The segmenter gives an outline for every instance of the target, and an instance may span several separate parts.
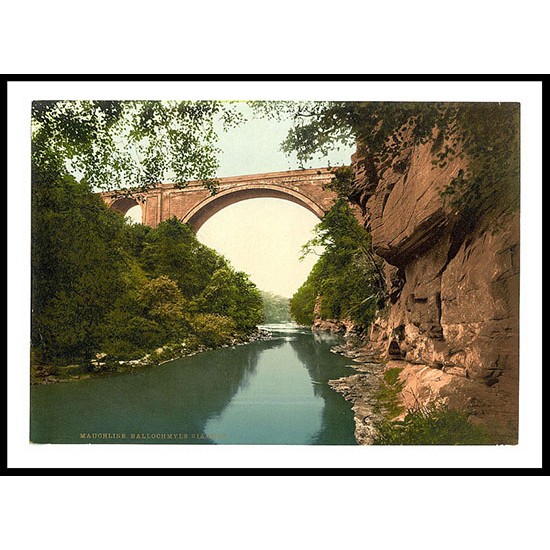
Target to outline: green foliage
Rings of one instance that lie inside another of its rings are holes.
[[[233,320],[237,328],[243,330],[250,330],[263,321],[263,303],[259,291],[244,273],[235,271],[226,264],[214,272],[209,280],[207,285],[193,303],[193,309],[200,313],[213,313],[228,317]]]
[[[328,154],[337,144],[353,145],[354,137],[345,112],[346,107],[351,108],[354,103],[302,101],[254,101],[249,103],[257,115],[279,120],[290,119],[294,124],[282,145],[283,150],[288,153],[295,152],[299,161],[304,162],[308,161],[317,153],[324,155]]]
[[[162,322],[183,316],[185,301],[181,292],[176,282],[165,276],[161,276],[147,282],[139,292],[139,302],[144,309],[153,317]]]
[[[512,211],[519,209],[519,103],[369,102],[288,102],[252,102],[256,112],[267,116],[290,119],[293,125],[282,145],[284,151],[296,154],[303,164],[317,154],[325,154],[342,144],[346,145],[361,144],[367,154],[369,178],[376,181],[377,173],[394,162],[399,154],[412,147],[432,142],[433,164],[443,169],[452,158],[466,158],[467,168],[457,175],[452,175],[442,194],[452,207],[469,216],[477,217],[487,210]]]
[[[314,275],[315,265],[314,268],[307,279],[296,292],[292,297],[290,303],[290,313],[295,322],[301,325],[310,326],[314,323],[315,317],[314,312],[317,296],[317,292],[315,284],[316,277]]]
[[[190,332],[190,317],[186,310],[186,301],[176,283],[167,277],[163,276],[157,278],[144,281],[138,288],[133,288],[117,300],[114,307],[106,316],[104,322],[104,331],[106,336],[101,345],[101,350],[111,356],[123,359],[135,358],[136,355],[142,355],[169,342],[182,342]]]
[[[399,394],[403,388],[403,383],[399,381],[399,376],[403,369],[401,368],[390,368],[385,371],[382,381],[375,395],[376,410],[383,413],[388,419],[393,419],[402,413],[404,409],[400,399]]]
[[[166,276],[176,282],[186,298],[190,299],[200,294],[205,288],[210,279],[216,271],[228,263],[221,256],[211,249],[199,243],[192,229],[174,217],[161,223],[156,229],[148,232],[144,239],[140,259],[143,268],[154,277]]]
[[[172,182],[178,184],[191,180],[201,180],[210,188],[215,189],[215,174],[218,167],[215,122],[222,121],[225,128],[241,123],[242,117],[231,102],[209,101],[80,101],[35,101],[32,106],[33,164],[36,168],[50,172],[54,169],[59,174],[67,167],[73,174],[77,173],[95,189],[135,187],[143,191],[161,182]]]
[[[265,323],[286,323],[291,321],[290,308],[289,299],[275,294],[271,292],[261,291],[260,292],[263,304],[263,314]]]
[[[226,316],[215,314],[208,313],[204,314],[198,314],[193,317],[192,322],[192,331],[198,338],[202,342],[207,346],[214,347],[230,343],[236,334],[236,326],[234,321],[230,318]]]
[[[380,385],[374,396],[375,404],[375,410],[381,417],[375,424],[377,435],[374,440],[374,444],[381,445],[460,445],[491,444],[490,437],[485,430],[472,424],[464,413],[442,404],[433,403],[423,406],[419,404],[407,410],[403,420],[393,420],[404,412],[404,408],[400,396],[403,386],[399,376],[403,368],[390,368],[385,371]]]
[[[314,317],[314,310],[318,295],[320,299],[318,314],[324,319],[348,319],[365,328],[371,323],[377,310],[383,305],[385,297],[385,285],[379,262],[372,253],[369,234],[359,224],[345,199],[339,198],[316,228],[316,236],[304,246],[304,254],[312,253],[318,247],[323,247],[324,251],[312,270],[307,280],[291,299],[291,312],[295,320],[301,324],[310,324]]]
[[[468,168],[460,170],[441,193],[453,208],[477,217],[485,211],[512,212],[519,209],[520,154],[519,139],[519,104],[507,103],[499,104],[489,103],[468,104],[456,113],[453,123],[461,130],[445,151],[439,154],[438,165],[444,167],[448,160],[464,152],[469,159]]]
[[[106,335],[99,348],[102,353],[106,353],[111,357],[118,359],[134,359],[161,345],[166,342],[163,328],[155,320],[135,315],[127,314],[120,310],[117,310],[110,313],[106,318],[104,324]]]
[[[342,166],[332,170],[333,178],[325,186],[326,189],[336,192],[340,198],[349,198],[353,197],[356,191],[354,189],[354,183],[355,175],[353,167],[349,166]]]
[[[124,226],[121,245],[128,254],[139,261],[142,261],[143,250],[144,250],[148,235],[151,231],[151,227],[142,224],[126,223]]]
[[[327,101],[324,102],[257,102],[253,107],[258,111],[274,117],[273,111],[292,120],[293,125],[282,145],[283,150],[289,153],[294,151],[302,162],[308,161],[316,154],[326,154],[339,145],[354,145],[357,141],[367,145],[379,164],[395,157],[404,148],[414,144],[425,143],[430,139],[434,128],[438,127],[448,130],[451,104],[438,103],[390,102],[349,102]]]
[[[492,440],[484,429],[471,423],[466,414],[443,405],[431,404],[425,407],[418,407],[409,410],[402,421],[394,421],[384,420],[376,424],[378,435],[373,444],[382,445],[483,445],[493,444]]]
[[[78,183],[72,178],[68,176],[53,181],[49,186],[37,186],[32,197],[32,234],[31,257],[32,283],[32,317],[31,338],[36,353],[42,360],[55,361],[68,357],[88,357],[97,346],[102,337],[101,321],[124,287],[123,276],[127,266],[124,255],[116,243],[124,223],[122,217],[109,212],[100,198],[92,194],[87,185]]]
[[[187,341],[196,347],[227,342],[229,336],[249,334],[263,318],[260,293],[245,274],[232,270],[224,258],[198,242],[191,229],[175,219],[165,222],[155,229],[125,224],[122,215],[107,209],[99,197],[93,194],[87,185],[79,183],[69,176],[35,189],[33,209],[32,272],[32,337],[33,355],[38,363],[61,364],[90,361],[99,351],[117,359],[134,359],[170,342],[179,343]]]

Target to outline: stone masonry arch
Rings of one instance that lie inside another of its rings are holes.
[[[324,187],[333,177],[328,168],[318,169],[298,170],[222,178],[218,179],[219,185],[214,195],[199,182],[190,182],[184,187],[180,188],[172,184],[162,184],[141,195],[141,201],[121,196],[115,191],[102,193],[103,200],[112,208],[125,213],[134,205],[141,204],[143,213],[142,223],[155,227],[163,221],[175,216],[183,222],[188,224],[196,231],[212,216],[227,206],[247,199],[268,197],[288,200],[304,207],[320,218],[330,209],[337,196],[333,191],[328,190]]]
[[[136,206],[139,206],[141,211],[141,221],[143,224],[144,212],[144,201],[140,200],[130,197],[117,197],[116,195],[108,194],[103,193],[103,198],[109,207],[111,209],[126,215],[130,209]]]
[[[292,189],[282,188],[280,186],[270,185],[257,186],[250,188],[245,185],[224,190],[212,196],[208,197],[196,205],[181,221],[190,225],[196,232],[211,217],[218,212],[228,206],[244,200],[258,198],[276,198],[290,201],[303,207],[310,211],[321,219],[325,212],[321,206],[306,196]]]

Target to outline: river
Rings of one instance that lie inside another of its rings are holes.
[[[212,350],[132,373],[47,385],[31,386],[31,440],[36,443],[149,443],[206,444],[293,444],[355,445],[353,412],[350,403],[327,385],[328,380],[350,375],[349,360],[330,352],[330,347],[337,343],[337,337],[290,325],[267,325],[273,334],[272,339],[235,347]]]

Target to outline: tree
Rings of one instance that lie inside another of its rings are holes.
[[[165,328],[168,339],[181,337],[182,327],[184,327],[186,318],[184,313],[186,308],[186,301],[181,292],[176,282],[165,276],[161,276],[147,282],[139,292],[138,300],[146,315],[156,321]]]
[[[32,196],[32,224],[33,236],[31,249],[32,265],[32,307],[31,340],[34,348],[41,360],[54,361],[76,358],[89,358],[96,350],[102,335],[102,324],[105,315],[123,289],[123,274],[126,269],[125,257],[118,245],[124,222],[122,216],[109,212],[100,198],[91,193],[88,187],[68,176],[53,181]]]
[[[237,272],[226,265],[215,271],[204,290],[197,298],[194,303],[195,310],[200,313],[216,313],[230,318],[234,321],[237,328],[241,330],[250,330],[263,321],[263,305],[260,293],[256,287],[243,272]]]
[[[105,337],[102,343],[102,350],[115,357],[132,358],[142,354],[162,345],[173,342],[180,342],[189,334],[190,320],[186,310],[186,302],[176,282],[165,276],[152,279],[145,280],[136,288],[131,288],[117,300],[105,319],[104,330]]]
[[[226,316],[217,314],[207,313],[201,313],[194,316],[192,320],[192,330],[202,343],[209,347],[214,347],[230,343],[236,335],[236,328],[234,320]]]
[[[306,281],[291,299],[291,312],[296,321],[302,324],[312,324],[314,317],[314,311],[319,296],[319,315],[325,319],[348,319],[365,328],[371,323],[377,310],[384,305],[385,297],[385,284],[379,261],[373,254],[371,248],[370,235],[358,222],[345,199],[339,198],[316,227],[316,236],[303,246],[304,254],[311,252],[313,248],[321,246],[324,251],[312,270]]]
[[[136,223],[126,223],[123,228],[122,245],[129,255],[141,261],[147,237],[152,229],[150,226]]]
[[[204,289],[215,272],[219,269],[227,265],[226,260],[213,250],[200,243],[192,229],[174,217],[159,224],[155,230],[149,231],[145,237],[141,254],[141,263],[145,270],[155,277],[166,276],[176,281],[184,296],[189,299],[198,296]]]
[[[292,318],[300,325],[311,326],[314,322],[315,318],[314,313],[317,296],[315,281],[318,278],[314,276],[315,265],[308,278],[301,286],[292,297],[290,301],[290,313]]]
[[[94,189],[108,189],[135,188],[129,194],[144,191],[162,182],[170,182],[181,185],[190,180],[201,180],[210,188],[215,189],[215,174],[218,167],[215,124],[219,120],[225,129],[237,124],[243,119],[231,102],[205,101],[35,101],[32,106],[33,138],[32,160],[34,173],[76,173]]]

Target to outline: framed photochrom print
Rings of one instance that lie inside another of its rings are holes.
[[[32,103],[32,314],[30,442],[37,444],[297,445],[515,445],[518,440],[519,321],[520,103],[506,102],[208,100],[44,100],[37,96]]]

